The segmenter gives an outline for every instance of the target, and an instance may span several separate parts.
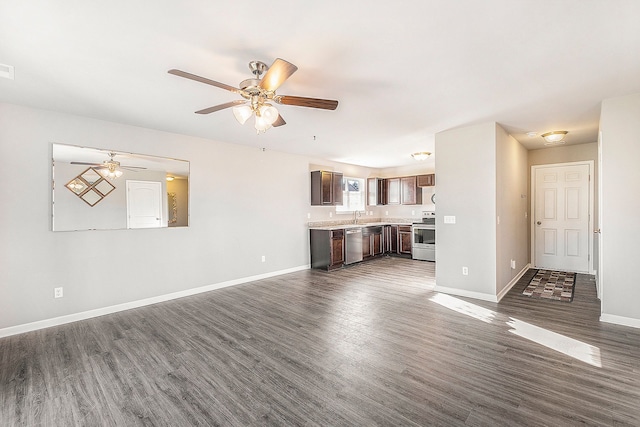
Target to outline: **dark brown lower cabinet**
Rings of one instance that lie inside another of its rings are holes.
[[[329,270],[341,267],[344,263],[344,229],[337,230],[310,230],[311,264],[311,268],[321,268]]]
[[[384,252],[387,253],[393,254],[397,252],[398,242],[398,225],[385,225],[384,228]]]
[[[398,226],[398,251],[397,249],[398,254],[407,255],[411,256],[412,252],[412,226]]]
[[[376,226],[372,227],[366,227],[362,229],[362,243],[363,259],[374,256],[382,255],[384,252],[384,242],[383,231],[384,227],[380,226]]]

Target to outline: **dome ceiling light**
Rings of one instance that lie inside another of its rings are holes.
[[[552,132],[547,132],[541,135],[544,139],[545,141],[545,145],[558,145],[563,144],[565,143],[564,138],[568,132],[569,131],[550,131]]]

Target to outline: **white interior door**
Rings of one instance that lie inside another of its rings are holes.
[[[534,236],[534,267],[540,268],[579,272],[589,272],[590,246],[589,219],[590,207],[590,164],[576,164],[571,165],[536,167],[534,171],[534,214],[533,218]]]
[[[126,180],[127,192],[127,228],[155,228],[163,226],[162,219],[162,183],[153,181],[140,181]]]

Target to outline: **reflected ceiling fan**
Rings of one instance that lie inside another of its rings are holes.
[[[286,81],[298,68],[294,65],[278,57],[270,67],[259,61],[253,61],[249,63],[249,67],[254,77],[241,82],[238,88],[231,86],[176,69],[170,69],[168,73],[217,87],[241,95],[244,99],[232,101],[197,111],[196,114],[206,114],[232,107],[234,115],[240,124],[244,124],[251,116],[255,114],[255,126],[257,133],[263,132],[272,127],[282,126],[286,123],[278,111],[270,102],[272,101],[278,104],[298,106],[331,110],[336,110],[339,101],[332,100],[283,95],[276,95],[276,91],[280,85]]]
[[[93,168],[101,175],[106,178],[114,179],[119,177],[123,174],[122,170],[136,171],[135,172],[146,169],[145,167],[131,166],[125,166],[120,164],[120,162],[115,160],[116,153],[112,152],[108,152],[109,160],[104,161],[101,163],[77,162],[70,162],[70,164],[91,166]]]

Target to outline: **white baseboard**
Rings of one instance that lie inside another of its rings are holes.
[[[470,291],[454,288],[439,286],[436,284],[434,291],[443,293],[453,295],[472,298],[492,302],[499,302],[495,295],[488,294],[484,293]]]
[[[602,313],[600,317],[600,321],[603,322],[626,326],[637,328],[640,328],[640,319],[634,318],[625,317],[621,316],[606,314]]]
[[[520,279],[528,270],[531,266],[530,262],[523,267],[523,268],[498,294],[497,299],[498,303],[508,292]]]
[[[0,329],[0,338],[69,323],[141,307],[171,300],[227,287],[295,272],[309,269],[311,265],[304,265],[283,270],[246,277],[185,290],[115,305],[71,314],[15,326]]]
[[[530,268],[530,264],[527,264],[505,287],[501,292],[496,295],[470,291],[460,289],[435,285],[434,291],[453,295],[467,297],[492,302],[499,302],[506,294],[517,282],[525,273]]]

